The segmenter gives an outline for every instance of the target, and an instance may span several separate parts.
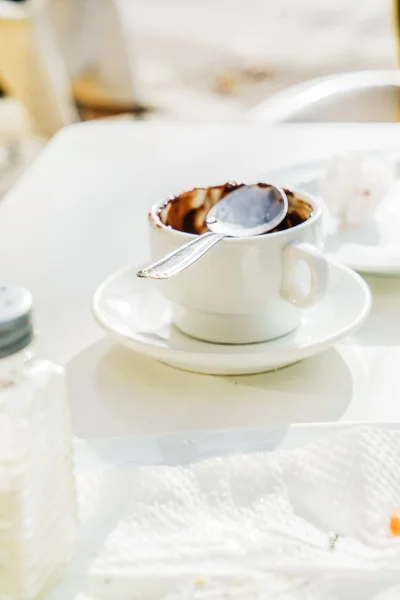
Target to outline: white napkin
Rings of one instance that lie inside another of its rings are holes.
[[[362,226],[372,221],[377,207],[387,194],[395,180],[395,166],[394,161],[373,155],[366,155],[362,153],[347,153],[331,159],[321,179],[321,194],[332,216],[338,219],[339,227],[343,229],[350,229]]]
[[[116,598],[171,600],[221,598],[264,600],[272,598],[330,600],[342,598],[388,600],[400,597],[400,539],[391,534],[389,528],[391,516],[400,508],[400,431],[363,427],[319,440],[297,450],[274,453],[259,453],[218,458],[180,467],[155,467],[99,468],[91,481],[85,476],[79,483],[84,522],[80,554],[87,570],[84,587],[86,593],[96,598]]]

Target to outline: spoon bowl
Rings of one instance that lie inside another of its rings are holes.
[[[223,234],[228,237],[251,237],[267,233],[279,225],[286,216],[288,209],[288,200],[284,190],[275,186],[258,184],[250,186],[242,186],[228,194],[213,206],[207,214],[206,223],[211,232]]]

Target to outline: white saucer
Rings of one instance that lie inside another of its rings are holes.
[[[345,232],[338,231],[336,223],[329,217],[329,211],[325,211],[324,227],[325,233],[325,253],[329,258],[337,263],[346,265],[360,272],[393,275],[400,275],[400,180],[397,180],[390,193],[378,206],[374,220],[369,226]],[[302,190],[316,196],[320,193],[319,182],[324,169],[327,164],[326,160],[303,164],[272,172],[268,174],[268,179],[275,182]],[[390,153],[378,152],[376,154],[388,155]]]
[[[269,342],[244,345],[222,345],[203,342],[184,335],[171,324],[168,304],[154,289],[153,281],[136,278],[137,267],[129,267],[114,273],[99,286],[94,296],[92,306],[93,313],[100,326],[114,339],[134,351],[181,369],[209,374],[232,375],[257,373],[276,369],[301,360],[325,350],[360,327],[370,311],[371,297],[368,286],[360,276],[346,267],[331,265],[329,289],[324,299],[314,307],[305,312],[300,327],[293,333]]]

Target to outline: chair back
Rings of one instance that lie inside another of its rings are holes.
[[[311,80],[290,87],[274,95],[250,111],[250,119],[258,121],[279,122],[391,122],[399,120],[400,112],[400,71],[394,70],[387,71],[367,71],[339,74]]]

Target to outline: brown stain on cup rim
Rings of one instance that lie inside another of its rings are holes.
[[[159,229],[162,225],[181,232],[198,235],[205,233],[209,230],[206,223],[206,218],[209,211],[215,204],[229,193],[247,184],[228,182],[220,185],[202,188],[194,188],[166,199],[157,209],[156,213],[149,213],[149,217]],[[313,207],[308,202],[297,196],[289,189],[283,188],[287,196],[289,205],[287,214],[283,222],[269,233],[281,231],[295,227],[309,219],[313,212]],[[269,187],[268,183],[259,182],[255,185],[261,187]]]

